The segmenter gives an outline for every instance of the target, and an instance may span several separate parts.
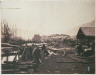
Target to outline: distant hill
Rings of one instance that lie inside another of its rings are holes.
[[[81,27],[95,27],[95,19],[94,21],[81,25]]]
[[[62,36],[63,37],[68,36],[70,35],[62,34],[53,34],[48,37],[55,37]]]
[[[65,38],[70,38],[70,36],[69,35],[61,34],[53,34],[49,36],[41,36],[42,40],[48,40],[52,39]]]
[[[92,20],[94,21],[84,24],[80,25],[74,28],[67,32],[70,36],[75,37],[76,37],[78,31],[80,27],[95,27],[95,20]]]

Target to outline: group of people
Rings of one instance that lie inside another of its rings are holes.
[[[88,43],[87,47],[88,46],[87,49],[89,48],[91,50],[88,52],[87,50],[87,53],[85,53],[84,49],[81,43],[78,44],[77,46],[77,55],[79,55],[79,56],[81,55],[84,56],[85,54],[87,54],[87,55],[91,55],[91,54],[95,53],[95,42]],[[87,53],[89,53],[89,54],[87,54]],[[89,52],[90,52],[90,53]]]
[[[45,44],[42,44],[44,45],[40,48],[39,46],[32,44],[32,46],[28,46],[27,43],[26,44],[23,51],[21,49],[21,59],[19,60],[24,61],[32,61],[36,64],[33,65],[33,69],[34,71],[38,71],[39,66],[40,62],[41,64],[43,60],[44,62],[45,55],[49,55],[49,54],[46,48]]]

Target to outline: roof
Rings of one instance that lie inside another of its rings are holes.
[[[95,27],[82,27],[79,29],[81,29],[85,36],[95,36]]]

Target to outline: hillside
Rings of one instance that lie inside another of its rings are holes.
[[[76,36],[78,31],[80,27],[95,27],[95,19],[94,21],[81,25],[78,26],[74,28],[67,32],[70,36],[75,37]]]

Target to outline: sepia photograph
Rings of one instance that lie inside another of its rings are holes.
[[[95,46],[95,0],[27,0],[13,0],[15,1],[9,0],[2,1],[4,0],[0,1],[1,21],[1,25],[0,23],[1,29],[1,74],[95,74]]]

